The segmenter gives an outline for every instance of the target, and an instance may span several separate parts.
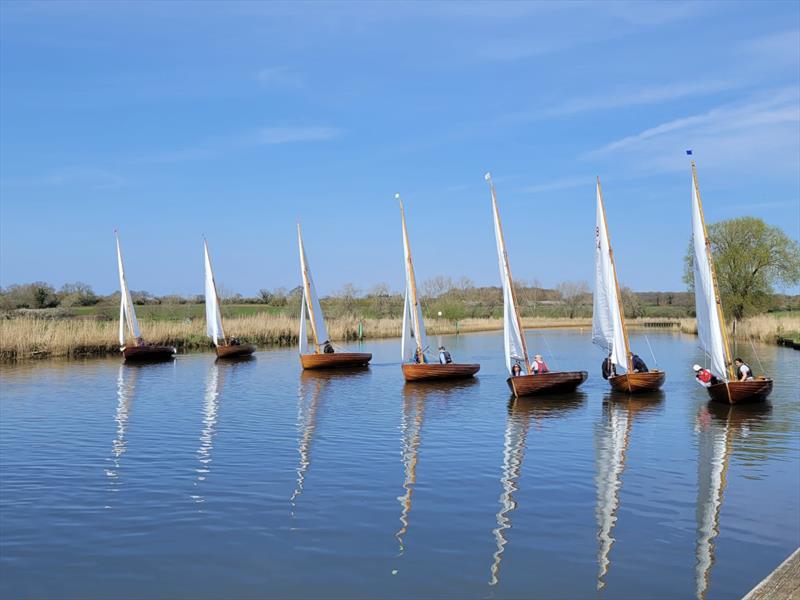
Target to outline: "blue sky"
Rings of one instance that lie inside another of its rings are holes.
[[[301,219],[308,256],[321,294],[333,292],[349,281],[365,291],[380,281],[401,290],[403,273],[400,222],[394,192],[404,196],[418,280],[437,275],[468,276],[478,285],[497,285],[498,275],[485,170],[493,171],[515,278],[544,284],[593,279],[594,176],[601,176],[620,281],[638,290],[682,290],[682,259],[690,233],[688,148],[694,148],[708,221],[753,214],[781,227],[795,240],[800,236],[800,6],[797,2],[605,3],[141,3],[61,2],[2,2],[0,15],[0,285],[44,279],[57,285],[81,279],[105,294],[117,287],[112,229],[120,228],[130,287],[160,293],[202,293],[202,234],[207,235],[218,282],[226,289],[251,295],[261,288],[294,287],[300,280],[294,222]]]

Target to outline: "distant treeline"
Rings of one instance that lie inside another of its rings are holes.
[[[40,313],[60,317],[80,316],[107,319],[116,318],[119,301],[119,292],[105,296],[96,294],[89,285],[79,282],[64,285],[58,290],[43,281],[9,286],[0,290],[0,310],[7,315]],[[501,317],[503,308],[502,293],[500,287],[476,287],[467,277],[454,281],[447,277],[439,276],[424,281],[420,287],[420,296],[426,316],[440,316],[446,319]],[[592,297],[587,283],[566,281],[551,289],[521,282],[516,285],[516,298],[523,317],[590,317],[592,312]],[[395,317],[403,313],[403,294],[391,291],[387,284],[379,284],[365,292],[348,283],[342,289],[321,301],[326,314],[331,317],[357,316],[367,318]],[[625,313],[627,317],[694,317],[694,298],[692,292],[635,292],[623,287],[622,296]],[[298,315],[303,288],[299,287],[289,290],[284,288],[262,289],[257,296],[248,297],[220,289],[224,312],[232,315],[265,312],[275,314]],[[145,291],[131,291],[134,304],[148,308],[141,311],[142,315],[165,319],[202,317],[203,296],[155,295]],[[800,310],[800,296],[774,294],[767,311]]]

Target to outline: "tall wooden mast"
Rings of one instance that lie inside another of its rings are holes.
[[[518,310],[518,306],[507,252],[504,237],[503,231],[496,198],[495,188],[490,173],[487,173],[485,178],[489,183],[495,217],[498,225],[505,269],[507,276],[514,309],[514,317],[520,333],[520,340],[522,347],[527,374],[532,374],[527,347],[524,330],[522,326],[521,318]]]
[[[625,321],[624,310],[622,302],[620,286],[618,281],[613,251],[608,230],[607,221],[599,176],[597,178],[597,192],[603,216],[606,238],[608,242],[609,254],[615,285],[618,309],[620,318],[625,345],[627,369],[629,373],[633,371],[632,362],[628,333]]]
[[[309,318],[315,343],[315,353],[319,353],[319,348],[320,342],[317,334],[316,317],[314,313],[313,302],[311,298],[311,294],[307,263],[301,232],[301,227],[299,221],[297,224],[298,239],[301,258],[302,274],[305,298],[303,300],[306,304],[309,314]]]
[[[421,345],[419,333],[420,329],[419,315],[415,275],[407,230],[403,203],[398,192],[395,196],[399,203],[400,207],[403,233],[405,246],[407,250],[407,263],[411,296],[412,316],[414,324],[414,335],[417,348],[417,354],[422,359],[423,349]]]
[[[731,357],[730,347],[721,299],[718,284],[716,272],[711,249],[711,243],[708,236],[697,176],[696,165],[694,159],[691,162],[694,190],[697,198],[700,217],[703,229],[704,241],[706,249],[706,255],[709,265],[715,297],[715,301],[724,349],[725,355],[725,362],[728,372],[729,378],[734,380],[736,379]]]
[[[223,327],[218,293],[214,275],[213,270],[213,266],[210,258],[210,254],[208,250],[207,240],[204,237],[204,245],[206,257],[208,261],[210,274],[212,283],[213,292],[215,297],[217,309],[219,314],[220,327],[220,331],[223,343],[224,345],[226,340]]]

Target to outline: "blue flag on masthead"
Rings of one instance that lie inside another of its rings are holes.
[[[686,152],[686,154],[691,156],[693,153],[694,152],[690,149],[687,149]]]

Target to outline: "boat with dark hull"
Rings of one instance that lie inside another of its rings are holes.
[[[575,391],[588,377],[588,371],[546,371],[542,373],[535,373],[529,357],[527,345],[516,298],[498,207],[495,190],[490,173],[486,173],[485,178],[489,184],[491,196],[494,226],[504,303],[504,346],[506,367],[511,376],[507,380],[507,384],[516,397]],[[519,375],[514,376],[515,367],[519,367]]]
[[[205,291],[205,307],[207,327],[207,335],[213,342],[218,359],[239,359],[253,354],[256,350],[256,346],[252,344],[241,343],[237,340],[226,337],[222,322],[219,298],[215,282],[207,241],[204,240]]]
[[[733,362],[710,242],[706,228],[695,163],[692,160],[692,229],[693,269],[697,331],[700,344],[710,363],[710,370],[720,382],[707,387],[708,394],[713,401],[729,404],[742,404],[764,402],[773,389],[773,380],[763,376],[738,382],[737,374]]]
[[[120,283],[120,310],[119,331],[118,336],[121,350],[125,362],[136,362],[140,363],[165,361],[173,359],[177,349],[171,346],[149,344],[142,337],[125,273],[118,233],[115,229],[116,248],[118,263],[118,271]],[[126,343],[126,330],[133,343]]]
[[[299,339],[299,352],[302,369],[357,368],[367,366],[373,355],[369,353],[349,352],[335,352],[330,340],[308,262],[305,253],[300,224],[298,222],[297,229],[303,292],[303,297],[301,301],[301,309]],[[313,353],[309,344],[306,323],[307,319],[310,323],[313,342]]]
[[[402,372],[406,382],[423,381],[445,381],[451,379],[460,379],[473,376],[481,369],[479,364],[470,364],[431,362],[425,353],[427,349],[424,321],[417,293],[415,274],[407,228],[403,203],[399,194],[394,194],[400,206],[403,239],[405,270],[405,284],[403,324],[401,343]]]
[[[614,391],[631,394],[657,391],[665,382],[665,373],[659,370],[647,371],[636,369],[625,319],[613,251],[611,245],[599,176],[596,183],[596,216],[595,239],[596,268],[595,287],[593,298],[593,314],[592,341],[606,352],[612,366],[613,375],[607,379]]]

